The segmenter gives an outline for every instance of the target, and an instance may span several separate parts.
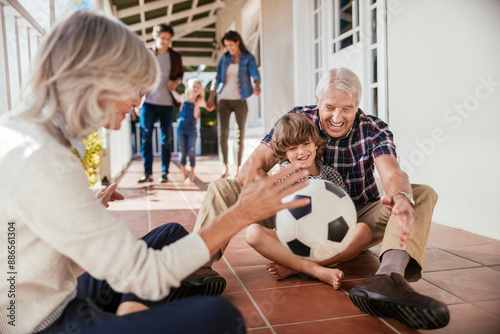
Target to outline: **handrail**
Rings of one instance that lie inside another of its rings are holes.
[[[12,6],[21,16],[39,32],[42,36],[45,35],[45,30],[29,12],[25,9],[23,5],[18,2],[20,1],[14,0],[3,0]]]

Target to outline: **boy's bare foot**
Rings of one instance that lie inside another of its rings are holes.
[[[320,270],[316,272],[316,276],[311,276],[316,278],[328,284],[332,285],[334,289],[339,289],[341,286],[344,273],[339,269],[323,267],[321,265]],[[298,272],[287,267],[285,267],[276,263],[270,263],[266,265],[266,268],[273,278],[277,280],[281,280],[297,274]]]
[[[328,284],[332,285],[334,289],[338,289],[341,287],[342,281],[344,274],[341,270],[333,268],[324,267],[320,266],[316,271],[315,269],[315,276],[312,276]]]
[[[338,289],[341,287],[343,276],[344,278],[344,274],[341,270],[337,269],[330,269],[332,270],[333,282],[332,287],[333,285],[334,289]]]
[[[297,274],[298,274],[298,272],[286,267],[285,267],[273,262],[266,265],[266,268],[272,277],[277,280],[281,280]]]

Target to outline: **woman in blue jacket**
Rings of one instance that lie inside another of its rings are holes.
[[[208,106],[213,105],[215,91],[218,95],[219,131],[220,148],[225,166],[225,173],[221,176],[224,178],[228,176],[228,151],[229,121],[231,113],[234,111],[237,125],[236,134],[236,141],[238,146],[237,169],[236,176],[242,163],[245,127],[248,110],[246,99],[253,94],[260,95],[260,77],[254,56],[248,52],[240,35],[235,31],[229,31],[222,37],[221,41],[227,51],[221,58],[217,67],[217,76],[207,103]],[[255,87],[252,87],[250,76],[254,81]]]

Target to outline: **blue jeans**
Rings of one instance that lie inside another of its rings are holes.
[[[172,127],[173,113],[173,106],[162,106],[146,103],[144,103],[141,112],[140,122],[141,130],[141,151],[144,163],[144,169],[146,174],[152,174],[153,156],[153,149],[152,140],[154,124],[158,118],[160,120],[161,138],[161,151],[162,173],[167,173],[168,175],[171,155]]]
[[[187,164],[187,156],[189,156],[190,166],[195,168],[195,141],[197,136],[196,134],[196,130],[192,131],[184,131],[178,128],[178,139],[180,150],[179,148],[179,153],[178,157],[181,165],[184,166]]]
[[[52,325],[42,333],[48,334],[71,333],[89,333],[98,334],[121,333],[177,333],[181,334],[190,333],[246,333],[245,325],[242,316],[234,306],[223,298],[198,296],[182,299],[165,304],[163,300],[155,302],[141,300],[131,294],[121,294],[116,292],[104,281],[96,280],[86,273],[78,277],[77,297],[69,303],[61,317]],[[156,228],[142,238],[151,248],[159,249],[189,234],[180,224],[172,223]],[[116,311],[120,303],[131,300],[140,302],[148,306],[148,310],[123,316],[116,316]]]

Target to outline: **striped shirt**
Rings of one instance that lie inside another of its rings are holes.
[[[319,111],[316,105],[296,107],[288,113],[302,113],[309,117],[318,127],[321,137],[328,140],[324,154],[324,164],[332,167],[340,173],[347,187],[349,195],[355,203],[356,209],[360,209],[366,202],[380,198],[374,175],[374,161],[381,156],[388,155],[396,158],[396,148],[393,139],[393,134],[388,129],[388,125],[378,118],[370,115],[366,115],[359,109],[351,129],[343,136],[339,138],[331,138],[323,130],[320,122]],[[261,142],[270,146],[272,135],[274,131],[274,126]]]

